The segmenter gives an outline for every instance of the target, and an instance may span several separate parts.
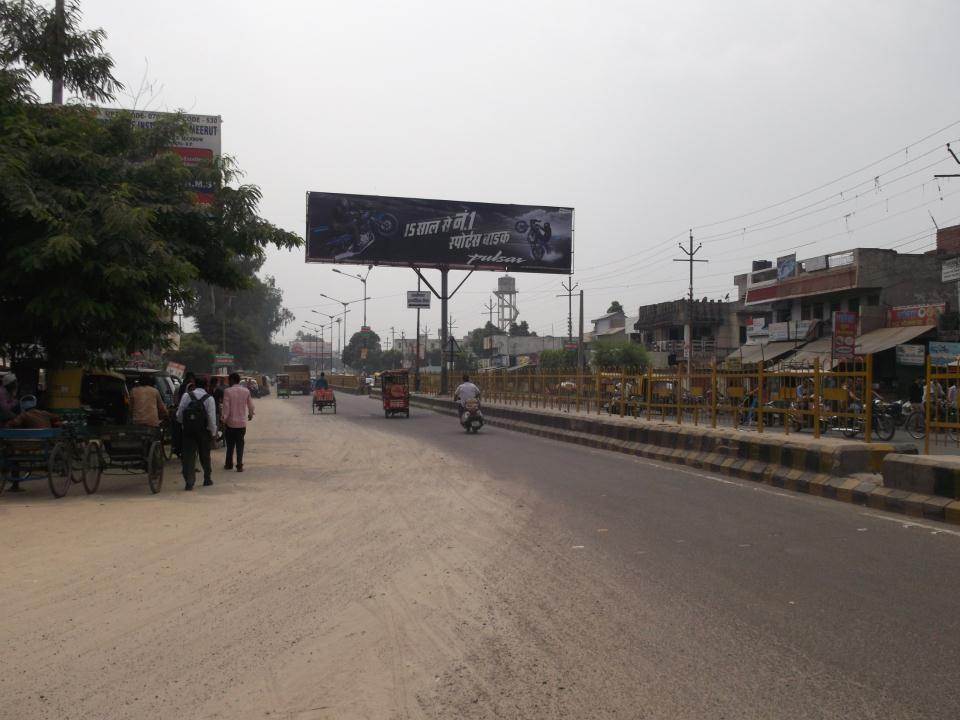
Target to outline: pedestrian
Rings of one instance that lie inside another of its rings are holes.
[[[243,456],[245,444],[246,423],[253,420],[254,412],[254,406],[249,389],[240,384],[240,374],[232,373],[229,377],[229,387],[224,391],[222,413],[226,445],[226,455],[224,469],[229,470],[233,469],[234,451],[236,451],[236,472],[243,472]]]
[[[184,376],[178,388],[175,396],[175,405],[178,409],[184,395],[195,387],[195,376],[193,372],[187,372]],[[172,436],[173,452],[182,458],[182,424],[176,414],[172,426]]]
[[[915,404],[919,405],[923,400],[924,389],[923,391],[924,382],[923,378],[918,378],[910,385],[909,392],[909,401],[911,405]]]
[[[14,418],[17,413],[17,408],[18,382],[17,377],[14,373],[10,372],[3,375],[0,384],[3,384],[0,388],[0,423],[6,422]]]
[[[208,392],[206,378],[196,379],[194,389],[184,394],[179,404],[176,416],[182,427],[182,469],[186,491],[193,490],[195,479],[195,468],[198,456],[204,475],[204,486],[213,485],[210,451],[213,440],[216,436],[217,428],[214,399]]]
[[[135,386],[130,393],[131,416],[133,424],[155,428],[159,428],[162,421],[168,418],[168,411],[158,390],[149,376],[142,375],[137,378]]]

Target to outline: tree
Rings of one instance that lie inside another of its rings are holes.
[[[540,366],[545,370],[575,369],[577,365],[577,350],[572,350],[561,349],[559,350],[545,350],[540,353],[539,360]]]
[[[381,352],[376,359],[377,360],[375,370],[390,370],[400,368],[402,363],[402,352],[393,349]]]
[[[195,372],[206,373],[211,371],[216,350],[214,346],[209,343],[198,333],[188,333],[181,336],[179,349],[169,353],[169,359],[182,364],[190,371]]]
[[[611,302],[611,303],[606,312],[608,313],[624,313],[623,307],[619,301],[615,300]]]
[[[381,351],[381,347],[379,335],[371,330],[366,331],[358,331],[352,335],[342,354],[344,364],[356,368],[370,368],[374,356],[378,356]],[[366,358],[362,357],[364,348],[366,352]]]
[[[597,369],[614,368],[634,372],[645,369],[649,364],[649,356],[643,346],[626,341],[598,341],[593,348],[592,364]]]
[[[510,328],[509,335],[515,337],[537,336],[535,332],[531,332],[526,321],[522,321],[518,324],[512,324]]]
[[[188,167],[168,149],[187,127],[181,119],[158,123],[153,129],[138,129],[124,116],[101,122],[89,108],[77,105],[54,107],[38,105],[29,87],[30,78],[53,71],[40,52],[50,52],[46,17],[35,3],[0,2],[0,198],[0,258],[4,271],[0,286],[0,353],[14,359],[44,353],[51,368],[69,361],[103,364],[108,357],[164,345],[174,326],[172,308],[191,305],[196,281],[233,290],[250,289],[255,283],[240,259],[261,260],[267,245],[289,248],[302,244],[298,235],[277,228],[257,215],[261,195],[257,186],[236,184],[240,173],[228,157],[204,166]],[[111,77],[112,61],[100,51],[103,35],[99,29],[85,38],[73,38],[64,72],[65,83],[88,97],[107,101],[119,84]],[[215,188],[212,205],[198,205],[190,185],[200,182]]]
[[[29,82],[40,76],[61,79],[65,87],[90,100],[101,102],[109,101],[122,86],[113,76],[113,59],[102,50],[106,34],[102,28],[85,31],[80,29],[81,12],[77,1],[66,4],[62,31],[58,29],[57,18],[54,10],[47,9],[31,0],[0,0],[0,73],[6,74],[8,82],[12,82],[19,87],[18,98],[25,100],[37,100]]]

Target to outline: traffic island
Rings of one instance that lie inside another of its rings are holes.
[[[776,432],[761,434],[733,429],[673,424],[619,416],[598,416],[547,409],[533,409],[486,403],[483,408],[486,424],[543,437],[707,470],[780,488],[915,516],[960,523],[960,502],[953,508],[933,493],[909,492],[885,486],[881,471],[891,459],[929,460],[936,464],[941,458],[919,458],[915,444],[872,443]],[[456,405],[451,399],[415,394],[411,401],[413,405],[456,415]],[[960,478],[960,459],[952,460],[956,464]]]

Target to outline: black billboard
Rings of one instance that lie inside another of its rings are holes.
[[[410,266],[430,268],[472,269],[569,274],[572,270],[573,228],[573,208],[568,208],[357,195],[309,191],[307,195],[306,262]]]

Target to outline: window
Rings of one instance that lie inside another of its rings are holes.
[[[867,297],[867,306],[874,307],[879,306],[880,300],[879,294],[872,294]]]
[[[776,310],[777,322],[789,322],[791,318],[791,309],[786,309],[782,310]]]
[[[812,314],[814,320],[822,320],[824,315],[824,306],[822,303],[818,303],[813,306],[813,310]]]
[[[801,305],[801,320],[803,321],[812,320],[812,306],[808,305]]]
[[[859,298],[849,298],[848,301],[848,310],[851,312],[859,312],[860,308],[860,302]]]
[[[841,311],[841,303],[838,301],[833,301],[835,302],[831,302],[830,306],[831,314],[837,312]]]

